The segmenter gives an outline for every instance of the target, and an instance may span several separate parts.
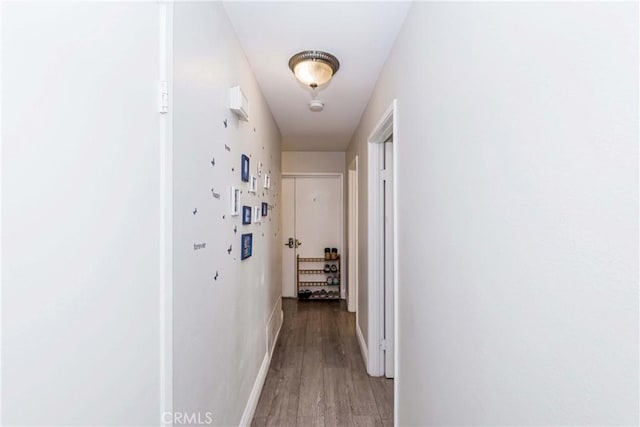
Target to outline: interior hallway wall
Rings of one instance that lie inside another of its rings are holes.
[[[281,153],[282,165],[282,171],[286,173],[338,173],[345,174],[345,151],[321,152],[297,151],[284,151]]]
[[[161,117],[157,108],[157,83],[159,79],[159,4],[151,2],[0,2],[1,25],[2,181],[2,425],[89,425],[132,426],[159,425],[161,418],[161,278],[163,270],[160,257],[164,228],[161,218]]]
[[[399,425],[638,425],[638,3],[472,3],[414,2],[346,155],[348,162],[359,153],[360,183],[361,283],[366,283],[367,137],[395,97],[398,101],[397,165],[398,281],[397,414]],[[366,327],[367,317],[361,312],[361,327]]]
[[[221,2],[177,2],[174,6],[174,235],[174,412],[212,414],[215,425],[239,425],[266,354],[281,320],[280,300],[281,251],[279,195],[280,187],[280,134],[257,84]],[[232,185],[242,190],[240,205],[257,206],[266,201],[271,208],[260,224],[243,225],[241,215],[230,216],[230,189]],[[228,108],[228,89],[239,84],[249,99],[249,122],[239,121]],[[248,192],[247,184],[240,179],[242,153],[250,157],[250,173],[259,177],[256,195]],[[243,233],[253,233],[253,256],[241,261],[241,237]],[[263,189],[264,174],[271,175],[271,189]]]

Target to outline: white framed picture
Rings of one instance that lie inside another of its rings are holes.
[[[265,189],[269,189],[270,187],[270,174],[265,174],[264,177],[264,187]]]
[[[254,209],[254,223],[258,223],[261,222],[262,212],[261,206],[255,206]]]
[[[230,190],[230,215],[235,216],[239,214],[240,193],[240,189],[237,188],[231,185]]]
[[[248,191],[252,193],[256,193],[257,189],[257,177],[254,175],[253,174],[250,178],[249,183],[249,189]]]

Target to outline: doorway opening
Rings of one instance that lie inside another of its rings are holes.
[[[369,329],[368,373],[373,376],[395,377],[395,360],[396,336],[395,323],[396,301],[396,262],[395,245],[396,225],[395,220],[396,198],[394,159],[397,145],[396,116],[396,101],[394,101],[372,132],[368,140],[368,256],[368,297]]]
[[[282,231],[284,239],[284,246],[282,260],[282,297],[298,298],[300,289],[309,290],[320,297],[335,292],[344,300],[346,293],[344,269],[330,270],[329,275],[323,270],[323,263],[306,265],[303,269],[298,269],[298,257],[306,262],[324,259],[326,249],[334,250],[341,259],[344,250],[343,201],[343,174],[332,174],[298,173],[292,174],[282,173]]]

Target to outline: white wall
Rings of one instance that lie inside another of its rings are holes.
[[[284,151],[281,154],[283,172],[290,173],[345,173],[345,152],[319,152],[297,151]]]
[[[366,195],[366,138],[393,99],[398,99],[397,169],[398,273],[398,328],[397,413],[399,425],[638,425],[638,3],[418,3],[413,4],[348,151],[347,162],[359,152],[361,193]],[[362,241],[366,242],[366,199],[360,201]],[[361,281],[366,284],[365,268],[361,266]]]
[[[158,425],[160,418],[160,285],[161,281],[160,247],[163,234],[160,213],[160,117],[156,109],[156,86],[159,75],[159,32],[158,5],[154,3],[49,3],[3,2],[2,7],[2,97],[2,425]]]
[[[204,417],[210,411],[216,425],[238,425],[241,419],[267,350],[267,327],[271,332],[280,324],[281,250],[279,197],[280,185],[280,134],[260,91],[222,5],[218,2],[181,2],[174,5],[174,234],[174,412],[199,413]],[[229,190],[230,184],[242,188],[241,204],[255,206],[265,201],[274,207],[261,224],[242,225],[241,216],[229,216]],[[263,162],[263,173],[271,172],[271,190],[263,190],[261,177],[257,195],[250,195],[240,177],[240,154],[250,155],[251,173],[256,174],[258,162]],[[249,99],[250,122],[238,121],[228,108],[228,89],[239,84]],[[253,233],[253,256],[245,260],[240,259],[240,235],[248,232]],[[206,243],[205,249],[194,250],[194,243]],[[220,199],[212,198],[212,189],[221,195]],[[273,311],[273,323],[267,323]],[[215,157],[215,167],[210,163]]]

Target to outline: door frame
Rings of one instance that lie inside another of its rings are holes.
[[[393,191],[392,209],[394,218],[397,218],[397,146],[398,142],[397,121],[397,100],[393,100],[392,104],[385,112],[367,139],[368,165],[368,270],[368,311],[369,315],[368,330],[368,373],[373,376],[385,376],[383,337],[384,337],[384,265],[379,261],[384,259],[383,231],[384,222],[382,190],[380,183],[382,179],[382,168],[384,156],[384,143],[393,133],[393,175],[392,179]],[[393,262],[393,304],[394,308],[393,321],[394,338],[393,347],[395,364],[394,371],[397,375],[398,370],[397,343],[398,338],[397,321],[398,310],[397,291],[398,258],[397,253],[397,221],[394,221],[393,232],[394,257]],[[394,386],[397,390],[397,377]]]
[[[358,322],[358,284],[359,252],[358,215],[358,157],[357,154],[348,166],[348,247],[347,272],[348,276],[347,285],[348,289],[347,300],[348,312],[356,312],[356,322]]]
[[[344,173],[310,173],[288,172],[282,172],[281,175],[284,178],[310,178],[308,177],[317,178],[339,178],[340,182],[340,213],[341,211],[340,220],[340,246],[343,253],[339,255],[343,257],[345,249],[344,222],[345,213],[344,206]],[[340,286],[341,300],[346,294],[346,287],[345,269],[341,267],[340,276]],[[341,264],[345,263],[343,258]]]

